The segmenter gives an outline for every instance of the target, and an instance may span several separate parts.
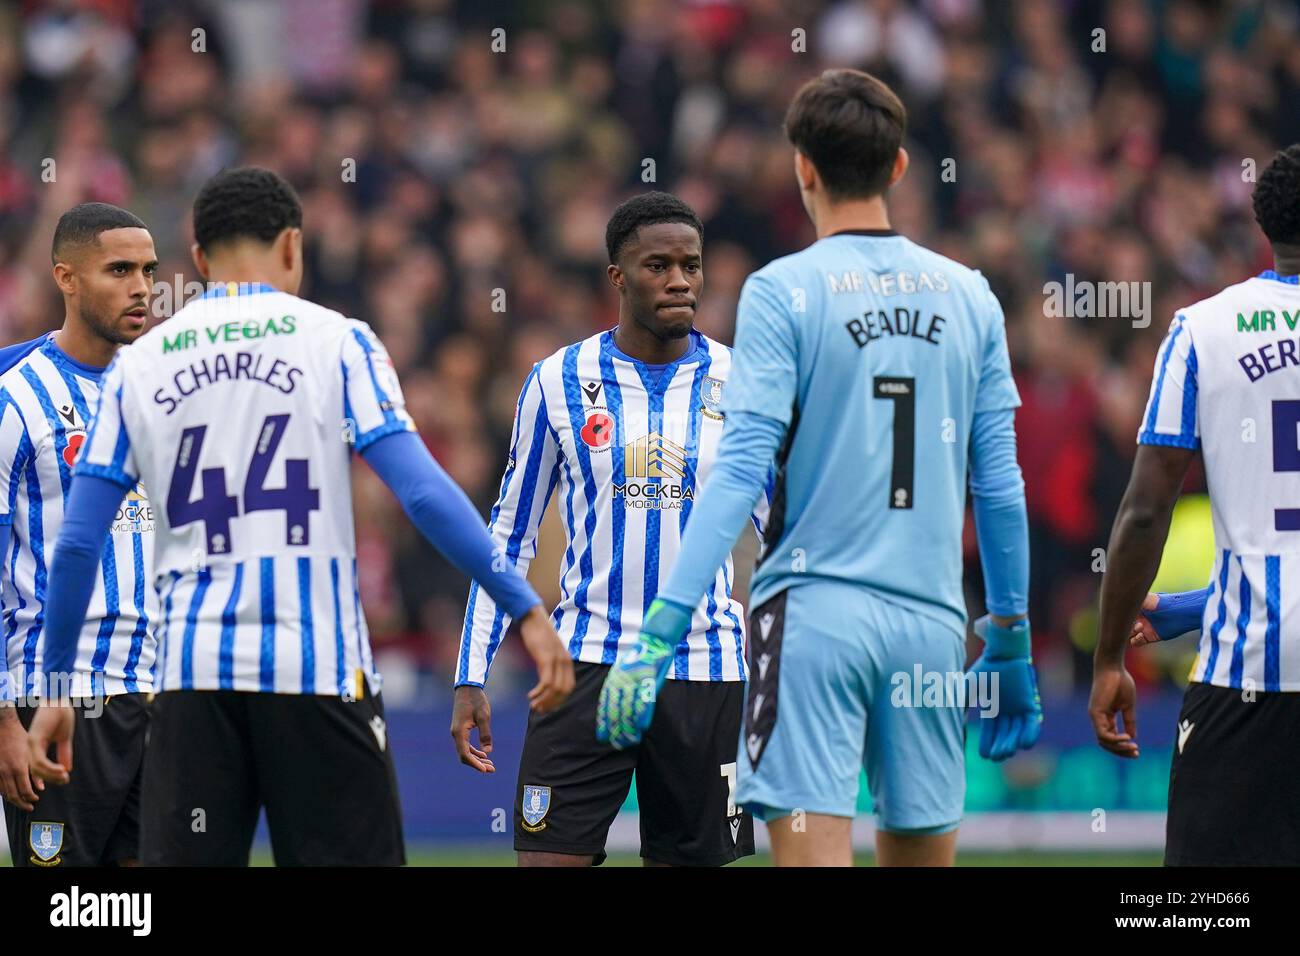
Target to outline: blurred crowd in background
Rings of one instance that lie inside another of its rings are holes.
[[[1272,265],[1250,211],[1253,172],[1300,135],[1300,7],[1256,0],[1021,0],[736,0],[210,0],[8,0],[0,5],[0,345],[58,327],[63,310],[49,275],[49,242],[57,215],[80,200],[125,205],[150,224],[168,297],[199,278],[190,261],[189,205],[201,181],[224,166],[250,162],[274,168],[296,185],[304,202],[307,266],[303,295],[371,323],[390,349],[423,439],[486,515],[497,491],[518,390],[531,364],[559,347],[616,324],[618,302],[605,277],[604,224],[619,201],[647,188],[671,190],[695,207],[705,224],[705,285],[697,327],[730,343],[739,288],[749,271],[811,242],[780,120],[797,85],[829,65],[866,68],[894,85],[909,109],[911,170],[888,200],[897,230],[985,273],[1003,304],[1022,405],[1016,420],[1031,522],[1035,651],[1045,695],[1072,689],[1087,677],[1099,576],[1098,556],[1127,480],[1158,343],[1176,309]],[[356,506],[363,598],[380,661],[404,659],[445,678],[452,668],[468,584],[414,532],[385,488],[358,464]],[[1147,328],[1133,316],[1057,317],[1045,305],[1044,283],[1073,280],[1151,282]],[[1133,661],[1140,680],[1182,680],[1190,647]],[[528,678],[507,649],[493,673],[497,687]],[[973,533],[966,535],[972,611],[982,603]],[[556,594],[553,570],[532,577],[544,594]]]

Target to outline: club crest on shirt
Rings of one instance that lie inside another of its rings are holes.
[[[521,809],[524,829],[530,832],[539,832],[547,827],[544,819],[550,807],[551,795],[551,787],[542,786],[526,785],[524,789]]]
[[[29,833],[29,845],[34,855],[31,859],[32,864],[43,866],[54,866],[60,863],[59,854],[63,846],[64,832],[64,824],[54,822],[31,822]]]
[[[701,383],[700,396],[702,402],[701,411],[705,416],[715,420],[723,420],[724,416],[721,407],[723,381],[707,375]]]

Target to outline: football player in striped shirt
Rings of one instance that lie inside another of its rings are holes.
[[[538,525],[552,496],[558,500],[568,542],[561,566],[561,600],[551,615],[575,662],[576,690],[566,705],[550,714],[530,714],[517,780],[514,843],[521,866],[593,865],[604,861],[606,835],[636,775],[643,858],[649,865],[721,865],[753,852],[752,820],[735,805],[736,750],[745,679],[743,608],[731,595],[733,571],[729,558],[718,570],[671,654],[667,684],[655,723],[639,751],[619,751],[593,737],[591,720],[600,687],[618,652],[629,647],[692,518],[696,496],[714,461],[723,425],[719,404],[731,368],[731,350],[692,329],[703,280],[701,223],[691,208],[672,195],[651,191],[618,206],[607,225],[608,277],[620,297],[619,325],[554,353],[532,368],[519,398],[509,459],[489,525],[494,539],[516,566],[525,571],[534,555]],[[463,763],[492,773],[490,707],[484,685],[511,615],[476,585],[469,595],[457,675],[452,731]],[[766,514],[766,500],[759,488],[755,524]],[[476,726],[480,746],[469,743]]]
[[[523,642],[538,661],[541,680],[529,697],[539,711],[559,705],[572,685],[572,666],[537,596],[514,570],[496,560],[492,543],[470,501],[437,465],[416,433],[388,354],[368,325],[296,297],[302,276],[302,208],[290,185],[269,170],[250,167],[221,171],[202,187],[193,207],[194,262],[212,288],[118,354],[105,375],[101,398],[72,483],[68,513],[55,550],[44,668],[56,671],[67,664],[88,597],[87,558],[95,556],[122,495],[142,479],[157,499],[155,579],[160,589],[158,685],[143,783],[142,862],[153,864],[246,865],[260,808],[264,807],[278,865],[398,864],[405,861],[401,821],[377,673],[359,595],[351,498],[350,455],[359,452],[393,491],[421,532],[521,622]],[[30,729],[37,746],[67,739],[67,708],[44,706]]]
[[[85,203],[68,210],[59,220],[53,236],[53,276],[64,298],[65,314],[62,328],[22,347],[11,368],[0,377],[0,625],[7,664],[0,676],[0,696],[23,700],[27,706],[0,708],[0,734],[6,750],[30,766],[27,737],[18,721],[29,724],[40,692],[50,602],[49,575],[53,544],[63,522],[73,473],[106,368],[119,348],[143,334],[157,262],[152,239],[143,222],[124,209],[101,203]],[[78,704],[74,711],[81,743],[78,773],[70,784],[64,771],[52,775],[53,785],[34,792],[29,784],[14,792],[6,785],[8,839],[15,866],[114,865],[138,858],[141,783],[147,722],[147,696],[154,684],[156,598],[150,579],[154,533],[153,506],[144,486],[134,482],[111,520],[111,531],[86,569],[90,600],[85,617],[74,635],[74,656],[59,678],[64,692]],[[26,768],[18,775],[26,784],[30,777]]]
[[[1196,631],[1200,644],[1180,714],[1170,776],[1165,861],[1167,865],[1300,865],[1300,776],[1294,746],[1300,735],[1300,397],[1300,143],[1279,152],[1258,179],[1253,198],[1255,217],[1272,247],[1275,267],[1177,312],[1159,353],[1130,481],[1112,529],[1101,593],[1100,619],[1089,713],[1100,747],[1125,758],[1139,756],[1135,684],[1123,665],[1126,646]],[[1148,596],[1187,469],[1198,451],[1204,460],[1217,550],[1207,589],[1187,594]]]
[[[768,264],[747,279],[738,304],[734,368],[723,405],[728,420],[713,474],[702,492],[673,567],[633,646],[621,654],[606,679],[597,718],[598,731],[623,748],[640,741],[664,678],[665,649],[676,645],[687,616],[714,577],[775,458],[779,474],[764,555],[754,575],[750,636],[751,676],[738,769],[737,801],[764,818],[777,865],[849,865],[860,774],[864,765],[877,819],[877,859],[885,865],[951,865],[963,806],[966,608],[962,586],[961,544],[969,477],[991,619],[976,626],[986,636],[980,753],[1001,760],[1037,741],[1041,717],[1029,654],[1027,529],[1023,485],[1015,453],[1014,410],[1020,401],[1012,379],[1000,306],[982,275],[899,236],[889,225],[885,193],[906,171],[904,106],[884,83],[856,70],[829,70],[800,89],[785,118],[801,194],[819,238],[811,247]],[[948,691],[921,696],[918,683]]]

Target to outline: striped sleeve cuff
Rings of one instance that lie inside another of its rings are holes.
[[[1176,447],[1192,450],[1198,450],[1201,446],[1200,436],[1185,434],[1166,434],[1147,429],[1141,432],[1138,437],[1138,444],[1155,446]]]

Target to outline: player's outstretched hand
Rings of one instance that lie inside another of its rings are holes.
[[[464,764],[482,773],[495,773],[495,768],[490,756],[492,748],[491,725],[491,710],[488,696],[483,688],[471,685],[462,685],[455,688],[451,732],[460,761]],[[470,733],[476,729],[478,734],[478,748],[474,747],[470,741]]]
[[[0,796],[18,808],[30,812],[39,798],[36,791],[43,789],[44,785],[39,779],[33,781],[30,771],[26,732],[19,721],[15,706],[0,707]]]
[[[1132,632],[1130,636],[1130,646],[1137,647],[1160,641],[1161,637],[1145,612],[1153,612],[1159,605],[1159,595],[1152,593],[1148,593],[1142,604],[1141,608],[1143,613],[1139,613],[1133,624]]]
[[[546,713],[559,707],[568,697],[575,685],[573,663],[566,647],[559,637],[543,607],[538,604],[518,621],[523,644],[537,667],[539,682],[528,694],[531,709],[539,713]]]
[[[690,612],[657,598],[652,602],[635,645],[620,651],[602,686],[596,716],[596,736],[599,741],[608,742],[616,749],[623,750],[638,744],[651,723],[658,692],[666,679],[677,640],[690,627]]]
[[[1027,618],[1008,628],[994,624],[990,616],[986,615],[975,622],[974,631],[985,643],[984,652],[970,670],[977,675],[985,673],[996,679],[997,706],[995,715],[980,714],[981,729],[979,751],[982,757],[995,761],[1005,760],[1018,750],[1032,748],[1040,736],[1043,715],[1031,655],[1030,627]]]
[[[75,727],[75,714],[70,704],[45,702],[38,707],[27,734],[28,755],[32,774],[42,780],[57,784],[68,784],[73,766],[72,740]],[[51,744],[56,746],[57,763],[50,760],[48,754]]]
[[[1135,758],[1139,756],[1136,716],[1136,688],[1132,677],[1122,665],[1116,667],[1099,667],[1095,668],[1088,708],[1098,744],[1104,749],[1121,757]],[[1117,723],[1116,716],[1123,716],[1123,732]]]
[[[1150,593],[1143,601],[1141,611],[1135,620],[1129,646],[1137,647],[1152,643],[1171,640],[1190,633],[1199,633],[1203,616],[1209,593],[1208,589],[1176,593]]]

